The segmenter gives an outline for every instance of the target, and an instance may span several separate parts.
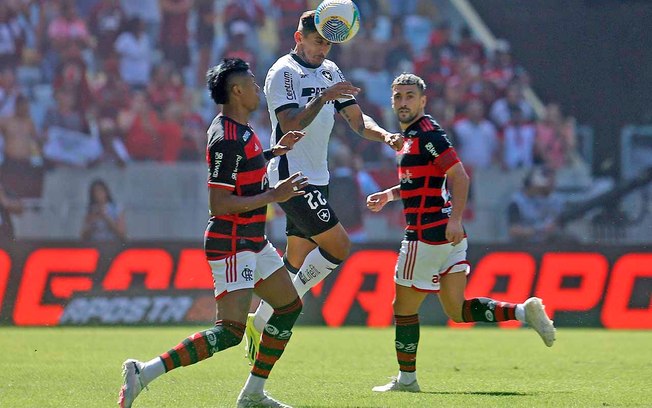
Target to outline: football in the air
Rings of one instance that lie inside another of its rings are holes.
[[[342,43],[351,40],[357,33],[360,27],[360,16],[358,8],[352,0],[325,0],[317,7],[314,20],[316,28],[320,35],[332,43]]]

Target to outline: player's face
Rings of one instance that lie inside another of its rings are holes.
[[[311,32],[304,36],[301,32],[297,32],[295,39],[297,40],[297,54],[306,62],[313,65],[321,65],[326,58],[332,46],[332,43],[323,38],[318,32]]]
[[[416,85],[396,85],[392,87],[392,107],[397,116],[399,122],[406,124],[410,124],[415,120],[423,115],[426,102],[426,97],[420,91]]]
[[[260,86],[256,83],[254,75],[249,71],[247,76],[243,76],[239,81],[239,85],[241,89],[241,100],[244,107],[248,110],[252,112],[256,110],[260,102]]]

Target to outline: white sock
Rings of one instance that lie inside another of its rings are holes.
[[[249,376],[242,391],[243,393],[248,394],[262,394],[263,392],[266,379],[261,377],[255,376],[249,373]]]
[[[521,303],[516,305],[515,314],[516,319],[521,322],[525,322],[525,312],[524,305]]]
[[[141,372],[141,378],[145,386],[152,381],[165,373],[165,367],[160,357],[157,357],[145,363]]]
[[[339,264],[331,262],[322,255],[319,247],[317,247],[307,255],[299,271],[293,279],[293,283],[300,298],[303,298],[305,293],[320,282],[334,270]]]
[[[339,264],[334,263],[325,258],[320,251],[319,246],[307,255],[302,266],[297,274],[293,277],[293,284],[300,298],[304,297],[305,293],[320,282],[334,270]],[[265,325],[273,313],[273,308],[262,300],[255,313],[254,321],[254,325],[257,330],[262,333]]]
[[[416,371],[412,372],[409,372],[399,371],[398,380],[400,383],[405,384],[410,384],[416,381]]]

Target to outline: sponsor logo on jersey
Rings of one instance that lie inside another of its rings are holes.
[[[321,72],[322,74],[327,80],[332,81],[333,79],[332,75],[330,71],[325,70]]]
[[[418,132],[415,130],[413,130],[409,132],[406,134],[409,136],[415,136]]]
[[[427,151],[431,153],[431,155],[435,157],[436,159],[439,155],[439,154],[436,150],[432,142],[428,142],[425,147],[426,147]]]
[[[251,135],[251,131],[250,133],[247,129],[243,135],[243,139],[246,143],[250,137]]]
[[[213,178],[217,178],[219,173],[219,169],[221,165],[223,156],[223,153],[220,152],[216,152],[214,156],[214,169],[212,175]]]
[[[327,87],[308,87],[306,88],[302,88],[302,92],[301,96],[303,97],[307,97],[308,99],[306,103],[308,103],[315,97],[321,94],[326,88]],[[324,104],[332,104],[336,101],[328,101]]]
[[[247,281],[253,281],[253,270],[251,269],[247,266],[246,265],[241,274],[243,278]]]
[[[293,100],[295,99],[294,94],[294,92],[292,80],[292,75],[290,72],[286,71],[283,73],[284,79],[284,85],[286,93],[286,96],[288,100]]]
[[[321,209],[317,214],[320,219],[324,222],[328,222],[330,219],[330,212],[329,210],[325,208],[326,209]]]
[[[401,183],[403,183],[412,184],[413,182],[411,178],[412,174],[411,174],[410,170],[406,170],[406,171],[400,174],[400,179]]]
[[[303,78],[301,79],[308,77],[309,75],[310,74],[302,73],[300,74],[300,78]]]

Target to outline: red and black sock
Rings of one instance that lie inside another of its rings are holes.
[[[261,336],[261,340],[258,353],[251,372],[252,375],[263,378],[268,378],[269,374],[277,360],[280,358],[292,334],[292,329],[302,309],[302,302],[298,296],[294,301],[287,305],[276,309],[268,321]]]
[[[395,315],[395,345],[398,363],[400,367],[400,371],[409,372],[414,372],[416,369],[416,357],[420,333],[419,318],[417,313],[413,315],[405,316]]]
[[[469,300],[464,300],[462,311],[462,317],[465,322],[496,322],[512,320],[516,320],[515,314],[516,308],[516,304],[497,301],[489,298],[474,298]]]
[[[237,345],[241,342],[245,329],[244,325],[234,321],[224,320],[219,320],[213,328],[203,331],[194,334],[184,340],[172,349],[160,356],[165,368],[166,372],[181,366],[187,366],[210,357],[215,353]]]

